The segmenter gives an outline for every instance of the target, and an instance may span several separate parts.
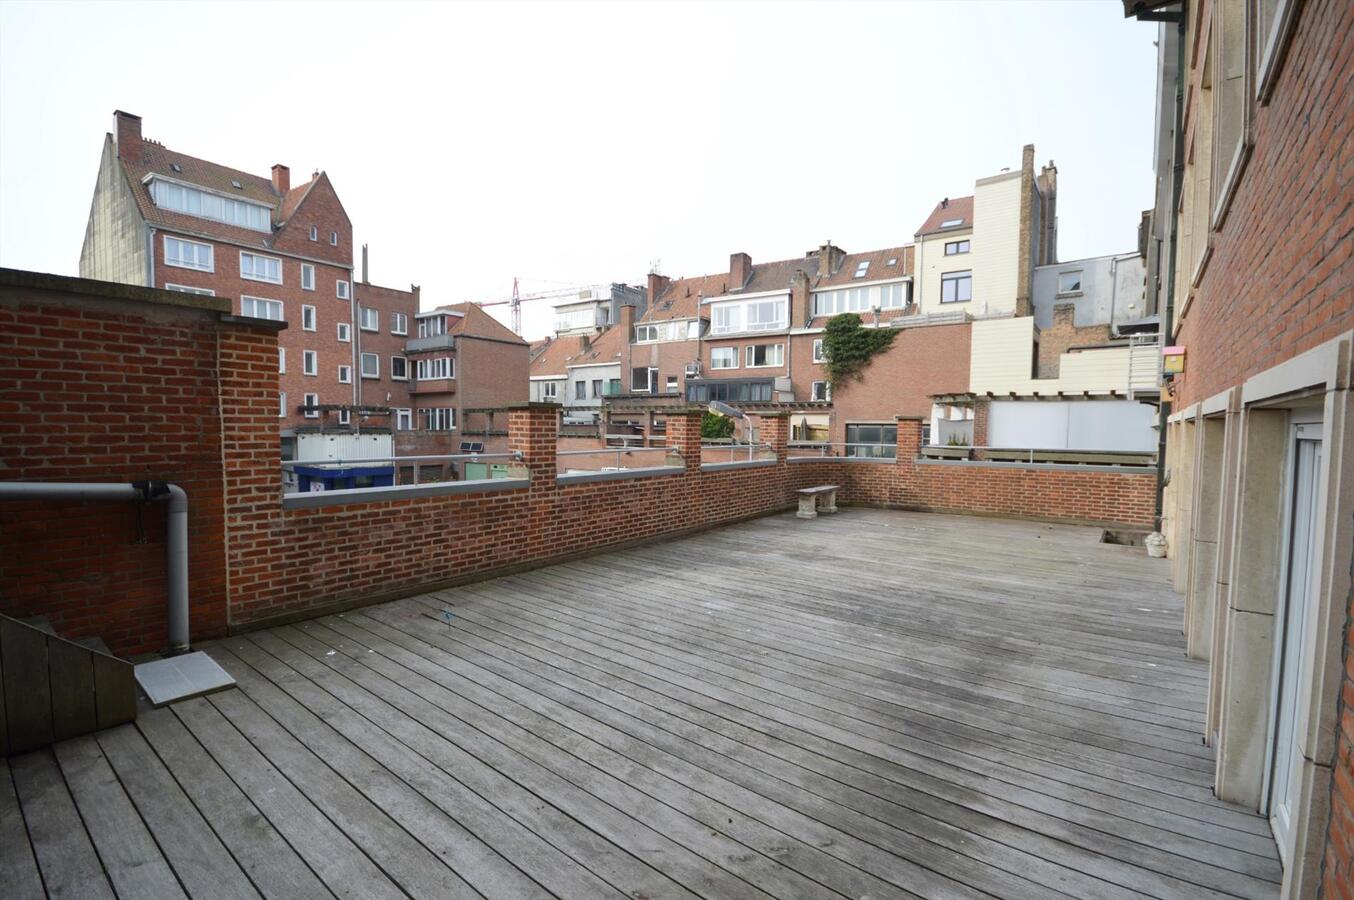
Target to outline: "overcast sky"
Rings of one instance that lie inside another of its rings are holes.
[[[142,115],[144,134],[176,150],[266,176],[275,161],[291,165],[294,184],[319,167],[329,173],[354,223],[356,243],[371,245],[371,281],[393,286],[422,285],[424,306],[508,296],[515,274],[528,292],[592,282],[641,282],[653,262],[672,277],[725,270],[730,252],[747,251],[757,262],[796,256],[828,239],[852,252],[906,243],[940,197],[971,194],[974,180],[1019,165],[1022,144],[1035,143],[1038,165],[1057,160],[1061,259],[1131,250],[1140,211],[1150,205],[1154,28],[1123,19],[1119,2],[1010,3],[499,3],[96,4],[0,2],[0,265],[75,275],[101,144],[116,108]],[[524,306],[528,338],[549,330],[549,301]]]

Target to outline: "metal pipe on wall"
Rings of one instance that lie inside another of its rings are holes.
[[[167,545],[167,632],[169,654],[177,654],[189,651],[188,554],[188,500],[186,492],[178,485],[152,481],[131,483],[0,482],[0,500],[42,500],[146,502],[168,498]]]

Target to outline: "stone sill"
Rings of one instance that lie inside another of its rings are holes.
[[[713,472],[739,469],[771,467],[777,465],[778,460],[761,459],[753,460],[707,463],[702,463],[700,469],[704,472]]]
[[[786,460],[790,463],[856,463],[879,464],[895,464],[899,461],[895,458],[826,456],[810,457],[791,457]]]
[[[556,481],[557,485],[562,486],[600,482],[654,477],[679,476],[685,473],[685,468],[676,466],[661,466],[611,471],[569,474],[557,476]]]
[[[1149,475],[1155,478],[1157,471],[1156,466],[1128,466],[1108,464],[1075,464],[1014,462],[979,460],[953,460],[920,458],[913,461],[918,465],[959,467],[1020,469],[1035,471],[1047,470],[1052,471],[1108,473],[1131,475]]]

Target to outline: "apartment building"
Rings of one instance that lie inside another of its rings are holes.
[[[619,283],[582,287],[568,301],[555,304],[555,335],[571,335],[597,333],[620,322],[622,307],[629,306],[636,308],[636,316],[642,316],[647,307],[647,295],[644,288]]]
[[[530,371],[530,399],[536,402],[559,403],[563,408],[563,424],[568,425],[592,425],[598,421],[605,399],[623,394],[622,366],[623,348],[629,328],[619,326],[588,334],[561,335],[554,338],[545,349],[532,360]],[[622,312],[622,318],[629,321],[629,312]]]
[[[1171,373],[1161,529],[1167,538],[1175,587],[1185,595],[1184,631],[1189,655],[1209,662],[1209,703],[1197,726],[1215,753],[1215,793],[1267,816],[1284,865],[1283,898],[1346,897],[1354,880],[1354,631],[1351,625],[1351,559],[1354,553],[1354,412],[1350,362],[1354,349],[1354,305],[1350,261],[1354,192],[1349,176],[1354,6],[1342,0],[1170,3],[1128,0],[1125,13],[1157,23],[1157,206],[1150,217],[1155,277],[1148,289],[1159,295]]]

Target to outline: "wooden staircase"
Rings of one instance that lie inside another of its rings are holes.
[[[137,712],[137,693],[132,664],[109,654],[98,640],[78,642],[55,635],[43,621],[22,621],[0,614],[0,756],[8,756],[43,747],[55,742],[134,720]]]

